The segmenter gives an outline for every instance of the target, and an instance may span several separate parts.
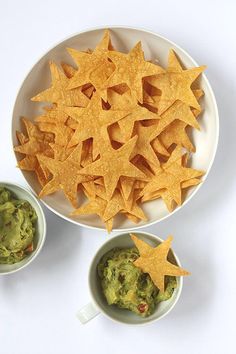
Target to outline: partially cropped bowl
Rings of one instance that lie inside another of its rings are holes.
[[[43,246],[46,236],[46,221],[43,210],[39,202],[35,196],[31,192],[25,188],[19,185],[13,183],[7,182],[0,182],[0,187],[4,187],[10,191],[11,191],[13,195],[20,199],[28,201],[34,209],[37,215],[37,219],[35,227],[34,244],[34,250],[21,261],[13,264],[0,264],[0,275],[4,275],[13,273],[19,271],[27,266],[37,257],[41,250]]]

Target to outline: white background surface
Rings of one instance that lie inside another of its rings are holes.
[[[145,27],[163,35],[174,41],[188,51],[198,63],[208,65],[207,75],[215,92],[220,114],[220,141],[215,163],[207,181],[187,207],[160,224],[144,229],[165,238],[169,232],[175,234],[174,248],[184,266],[192,272],[192,276],[185,280],[182,296],[177,306],[166,318],[155,324],[138,328],[115,324],[101,315],[83,327],[75,317],[76,310],[88,302],[87,273],[90,260],[97,249],[109,236],[102,232],[89,231],[63,221],[47,210],[48,233],[45,246],[38,258],[26,269],[14,275],[0,277],[0,354],[12,354],[113,353],[155,353],[168,354],[177,353],[230,354],[235,352],[235,339],[236,291],[235,283],[236,261],[235,253],[236,239],[235,213],[236,191],[235,175],[236,129],[235,105],[236,29],[236,6],[234,1],[159,1],[155,0],[135,1],[76,0],[38,1],[2,1],[0,11],[0,66],[1,70],[0,89],[0,179],[25,184],[20,172],[16,169],[11,143],[11,112],[18,88],[29,69],[46,50],[64,38],[87,27],[102,25],[127,25]]]

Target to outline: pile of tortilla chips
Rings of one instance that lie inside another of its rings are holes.
[[[31,101],[48,102],[41,115],[34,119],[34,123],[26,118],[22,118],[26,133],[17,132],[19,146],[15,147],[15,151],[25,156],[18,165],[22,170],[34,171],[42,188],[39,196],[42,197],[62,190],[75,209],[71,214],[75,217],[84,214],[98,214],[106,226],[109,232],[112,228],[113,219],[120,212],[135,223],[147,219],[141,207],[141,203],[162,197],[169,211],[182,204],[185,190],[200,183],[203,172],[188,167],[189,154],[194,152],[195,148],[188,135],[188,129],[199,129],[197,118],[201,112],[199,101],[204,92],[196,86],[195,82],[205,67],[184,70],[173,50],[169,52],[168,65],[166,69],[145,59],[140,42],[127,54],[116,51],[111,43],[109,31],[106,30],[101,41],[94,50],[80,51],[68,48],[68,51],[75,63],[75,67],[62,62],[60,68],[55,62],[50,62],[51,86],[33,97]],[[86,196],[87,201],[81,204],[82,194]]]

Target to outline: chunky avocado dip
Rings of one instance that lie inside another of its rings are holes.
[[[6,188],[0,187],[0,264],[12,264],[20,261],[28,254],[33,251],[33,241],[35,233],[35,225],[37,218],[36,212],[28,201],[18,199],[8,190]]]
[[[136,267],[133,263],[139,256],[139,252],[136,248],[122,249],[114,248],[103,256],[98,266],[98,274],[101,280],[102,289],[108,304],[110,305],[114,304],[121,308],[127,309],[143,317],[147,317],[153,313],[158,303],[167,300],[172,296],[173,292],[177,285],[175,277],[166,277],[165,292],[161,294],[158,289],[154,284],[149,275]]]

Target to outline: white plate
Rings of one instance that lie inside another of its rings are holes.
[[[12,133],[13,145],[17,145],[16,130],[21,130],[20,120],[20,116],[25,116],[31,119],[40,114],[43,104],[30,101],[30,98],[46,88],[50,85],[49,60],[53,60],[59,64],[62,61],[73,64],[72,60],[66,50],[67,46],[81,50],[85,50],[88,48],[94,48],[101,38],[103,34],[104,28],[97,28],[81,32],[59,43],[46,53],[34,66],[26,77],[21,87],[17,96],[13,112],[12,127]],[[200,84],[205,93],[202,103],[204,112],[200,119],[201,131],[194,130],[192,134],[192,138],[196,148],[196,152],[192,157],[191,167],[207,171],[202,181],[206,180],[215,156],[218,141],[219,127],[219,122],[217,106],[213,92],[209,83],[205,75],[201,75]],[[157,58],[162,66],[166,67],[169,48],[173,48],[181,59],[184,65],[188,68],[193,67],[198,65],[186,52],[174,43],[152,32],[140,29],[123,27],[110,27],[111,31],[111,35],[113,46],[118,50],[127,52],[141,39],[146,59],[148,60]],[[116,218],[114,224],[114,230],[128,230],[137,229],[160,221],[171,215],[178,210],[190,200],[200,188],[202,184],[189,191],[182,206],[169,213],[161,200],[156,200],[143,204],[143,208],[149,219],[149,222],[140,222],[137,226],[121,216]],[[43,198],[43,202],[48,208],[58,215],[67,220],[82,226],[104,229],[104,226],[97,216],[82,216],[75,218],[70,217],[69,214],[72,209],[62,192],[59,192]],[[22,171],[23,174],[28,184],[35,193],[39,193],[40,187],[33,173]],[[22,155],[16,154],[17,160],[21,159]]]

